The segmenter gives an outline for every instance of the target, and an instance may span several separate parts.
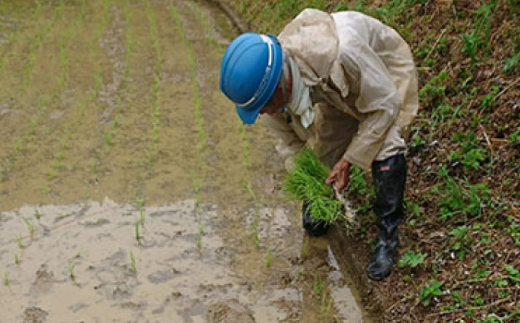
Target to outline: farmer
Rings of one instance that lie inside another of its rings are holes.
[[[374,280],[382,280],[388,276],[396,262],[398,245],[397,228],[404,218],[403,197],[406,179],[405,140],[410,124],[418,109],[417,77],[414,62],[409,47],[396,31],[377,20],[357,12],[340,12],[331,14],[307,8],[285,27],[279,36],[245,33],[236,38],[228,47],[222,59],[220,86],[223,93],[236,104],[236,111],[244,124],[253,124],[258,118],[282,140],[275,148],[286,158],[286,167],[290,167],[292,156],[305,145],[311,148],[325,164],[333,168],[325,182],[341,190],[347,188],[351,164],[367,171],[371,169],[376,196],[374,207],[379,231],[375,248],[367,268],[368,277]],[[310,201],[304,201],[302,210],[303,225],[310,236],[325,235],[328,225],[322,221],[312,220],[308,211]]]

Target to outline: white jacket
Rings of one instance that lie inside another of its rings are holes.
[[[285,146],[297,147],[306,142],[320,157],[324,162],[331,166],[342,157],[351,163],[368,171],[373,160],[383,160],[405,149],[404,137],[409,133],[409,126],[418,111],[418,85],[414,61],[409,47],[396,31],[375,19],[360,13],[347,11],[330,14],[314,9],[306,9],[285,27],[279,36],[282,47],[297,63],[304,83],[311,87],[312,99],[316,116],[312,125],[308,129],[302,128],[297,119],[290,124],[286,124],[281,115],[262,115],[263,121],[281,137]]]

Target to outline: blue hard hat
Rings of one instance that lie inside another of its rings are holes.
[[[255,33],[245,33],[236,38],[228,47],[222,59],[220,79],[220,89],[228,98],[236,104],[236,110],[242,121],[246,124],[250,124],[254,123],[260,111],[271,97],[275,90],[281,75],[283,63],[283,54],[281,46],[275,36],[271,35],[263,35]]]

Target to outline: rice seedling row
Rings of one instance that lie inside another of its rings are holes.
[[[162,55],[161,45],[158,37],[157,24],[154,12],[149,1],[147,3],[146,12],[149,23],[150,36],[151,36],[154,52],[154,79],[152,85],[153,100],[151,108],[152,124],[152,131],[150,143],[146,153],[147,164],[146,162],[148,171],[152,173],[152,165],[157,153],[158,136],[160,116],[160,100],[159,102],[161,87]]]
[[[202,218],[202,211],[200,208],[201,196],[200,189],[204,177],[202,164],[204,159],[205,137],[201,107],[201,102],[199,92],[199,86],[197,78],[197,66],[193,46],[185,33],[183,24],[177,11],[174,4],[174,1],[170,1],[170,12],[182,40],[185,46],[191,71],[191,79],[194,108],[194,113],[197,131],[197,146],[196,144],[197,158],[196,165],[193,176],[193,188],[195,193],[196,205],[194,212],[199,226],[197,241],[197,246],[200,252],[202,252],[202,239],[204,232],[204,224]]]
[[[38,24],[44,21],[42,6],[40,2],[36,2],[36,7],[27,9],[33,12],[28,20],[33,23],[25,30],[23,35],[32,34],[36,36],[24,36],[26,38],[16,43],[22,48],[27,45],[29,54],[12,52],[4,52],[3,58],[10,57],[16,57],[23,65],[23,73],[20,73],[19,83],[22,91],[26,93],[25,96],[29,98],[33,97],[37,97],[37,113],[28,114],[24,119],[27,120],[28,126],[18,126],[14,129],[25,129],[24,134],[14,138],[13,150],[7,155],[6,160],[12,160],[13,162],[2,165],[2,169],[0,177],[5,178],[17,165],[16,161],[21,152],[26,153],[29,148],[29,141],[35,133],[38,123],[38,121],[42,114],[41,98],[44,94],[31,93],[30,89],[32,82],[33,68],[36,62],[37,57],[41,52],[43,47],[42,42],[50,30],[58,16],[55,11],[52,11],[52,15],[49,22],[45,23],[45,27],[34,31],[32,30],[39,28]],[[7,59],[2,59],[2,66],[6,76],[17,75],[16,73],[10,74],[10,70],[6,70]],[[28,102],[23,104],[25,109],[29,108],[30,103]],[[13,71],[18,69],[16,66],[11,66]],[[21,36],[21,29],[16,33]],[[11,49],[8,45],[6,50]]]
[[[254,191],[249,175],[251,164],[249,151],[250,147],[250,141],[247,134],[247,130],[243,123],[240,122],[240,130],[243,147],[243,155],[244,171],[243,180],[244,186],[250,198],[253,202],[253,208],[254,216],[252,224],[253,235],[255,244],[258,248],[260,246],[259,227],[260,220],[259,203],[258,199]]]

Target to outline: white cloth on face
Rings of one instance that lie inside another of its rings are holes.
[[[311,123],[313,122],[315,114],[312,108],[312,103],[310,97],[310,88],[304,84],[297,65],[290,56],[288,59],[292,76],[292,91],[290,99],[288,105],[289,110],[294,114],[299,116],[301,123],[304,128],[308,128]]]

